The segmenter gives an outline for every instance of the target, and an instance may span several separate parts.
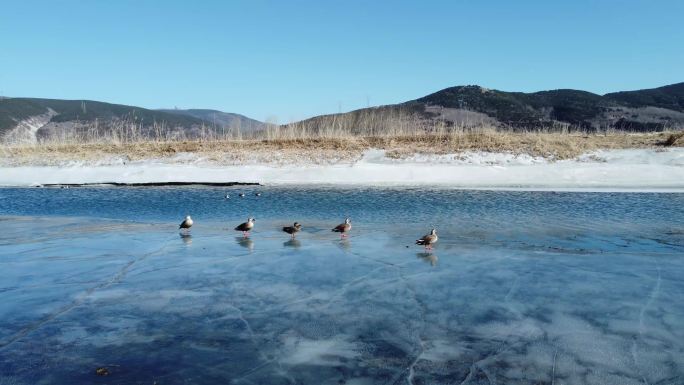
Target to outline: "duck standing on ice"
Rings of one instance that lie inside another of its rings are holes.
[[[300,223],[296,222],[294,222],[293,226],[289,226],[283,227],[283,231],[289,234],[291,234],[293,239],[295,238],[295,234],[299,232],[299,230],[300,232],[302,227]]]
[[[249,236],[249,232],[252,230],[254,226],[255,218],[250,217],[246,222],[239,225],[234,229],[237,231],[242,231],[244,237],[248,237]]]
[[[350,218],[346,218],[344,223],[341,224],[332,229],[333,232],[337,232],[341,233],[342,238],[346,237],[348,232],[350,231],[352,227]]]
[[[423,245],[426,249],[431,250],[433,245],[437,242],[439,238],[438,238],[437,234],[436,229],[433,228],[430,233],[415,241],[417,245]]]
[[[179,229],[187,231],[189,231],[190,227],[192,227],[193,223],[194,223],[192,219],[188,214],[183,221],[179,226]]]

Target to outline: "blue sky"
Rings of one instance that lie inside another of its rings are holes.
[[[684,81],[684,0],[568,1],[356,1],[184,1],[118,0],[68,1],[0,0],[0,95],[98,100],[154,108],[212,108],[282,123],[315,115],[410,100],[453,85],[474,84],[503,90],[528,91],[561,88],[577,88],[599,93],[621,90],[647,88]]]

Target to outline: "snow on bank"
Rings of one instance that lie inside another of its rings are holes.
[[[197,164],[185,165],[145,162],[123,165],[56,167],[0,167],[0,186],[27,186],[45,184],[181,182],[252,182],[273,185],[284,184],[301,185],[310,184],[357,185],[445,186],[459,188],[509,189],[662,190],[684,191],[684,148],[663,150],[646,149],[598,151],[570,160],[553,162],[531,156],[499,153],[471,153],[444,155],[417,155],[404,159],[390,159],[380,150],[368,150],[358,162],[344,164],[299,166],[253,165],[216,166]]]

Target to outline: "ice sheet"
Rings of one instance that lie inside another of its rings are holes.
[[[359,214],[349,240],[330,232],[330,221],[301,216],[305,229],[294,241],[278,230],[286,221],[268,219],[265,210],[249,240],[232,231],[231,220],[203,220],[199,214],[190,234],[177,234],[177,222],[146,222],[139,212],[129,220],[56,217],[1,217],[0,252],[0,384],[148,383],[317,384],[680,384],[684,378],[684,259],[684,235],[679,194],[612,195],[609,209],[603,194],[581,194],[581,208],[566,205],[575,194],[515,193],[467,193],[487,196],[475,203],[462,199],[453,206],[483,205],[467,218],[440,202],[460,197],[420,190],[420,199],[441,210],[440,241],[430,253],[411,243],[428,225],[386,216],[373,218]],[[267,191],[258,201],[273,206],[285,195],[300,200],[327,194],[338,200],[336,192]],[[508,194],[529,205],[509,227],[494,218],[496,211],[509,211]],[[412,205],[365,191],[347,199],[370,199],[375,207],[394,202],[396,211]],[[322,217],[334,217],[338,207],[329,206]],[[110,376],[98,377],[94,371],[106,366]],[[547,207],[567,207],[562,216]],[[537,215],[546,218],[539,224],[530,220]],[[181,193],[175,189],[164,191],[170,197]],[[587,221],[583,212],[592,212],[594,221]],[[625,211],[635,219],[622,222]],[[560,205],[546,205],[545,200],[559,201]]]

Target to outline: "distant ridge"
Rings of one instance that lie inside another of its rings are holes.
[[[174,115],[163,112],[133,106],[123,105],[87,100],[73,100],[26,98],[8,98],[0,99],[0,131],[10,129],[16,126],[17,122],[28,118],[46,113],[50,110],[54,111],[54,115],[49,121],[59,123],[78,121],[85,122],[99,120],[104,122],[113,119],[131,119],[141,121],[143,125],[164,122],[170,125],[186,126],[201,125],[203,121],[191,117]]]
[[[243,115],[234,113],[230,113],[209,109],[159,109],[159,111],[182,116],[187,116],[199,119],[212,126],[231,128],[238,128],[249,131],[262,129],[266,126],[264,123],[254,119],[249,118]]]
[[[322,115],[291,124],[311,133],[329,129],[333,126],[351,134],[374,132],[370,125],[384,124],[385,133],[397,124],[417,131],[438,125],[445,127],[474,127],[483,126],[514,130],[562,129],[594,131],[608,129],[635,131],[655,131],[684,128],[684,82],[656,88],[617,92],[600,95],[580,90],[562,89],[528,93],[499,91],[474,85],[450,87],[417,99],[398,104],[367,108],[339,114]],[[42,137],[91,134],[95,131],[101,137],[117,131],[143,136],[163,133],[162,138],[185,138],[218,136],[227,133],[250,134],[266,128],[264,123],[239,114],[207,109],[151,109],[86,100],[71,100],[1,97],[0,102],[0,142],[35,141]]]
[[[670,128],[684,128],[684,82],[657,88],[613,93],[601,95],[579,90],[562,89],[529,93],[500,91],[474,85],[450,87],[417,99],[403,103],[362,109],[346,113],[320,116],[302,121],[309,129],[321,129],[332,120],[350,121],[352,126],[358,126],[369,120],[368,116],[391,115],[410,116],[424,122],[441,121],[447,126],[471,127],[484,125],[514,130],[532,130],[556,128],[578,129],[585,130],[616,129],[634,131],[658,131]]]
[[[104,132],[111,131],[121,124],[136,125],[143,134],[162,128],[167,131],[181,133],[185,136],[191,137],[201,130],[213,130],[218,131],[237,128],[246,131],[262,128],[262,123],[241,115],[211,110],[154,110],[133,106],[116,104],[87,100],[71,100],[5,97],[0,99],[0,139],[10,134],[23,139],[35,139],[42,136],[57,135],[63,132],[76,132],[96,129]]]

